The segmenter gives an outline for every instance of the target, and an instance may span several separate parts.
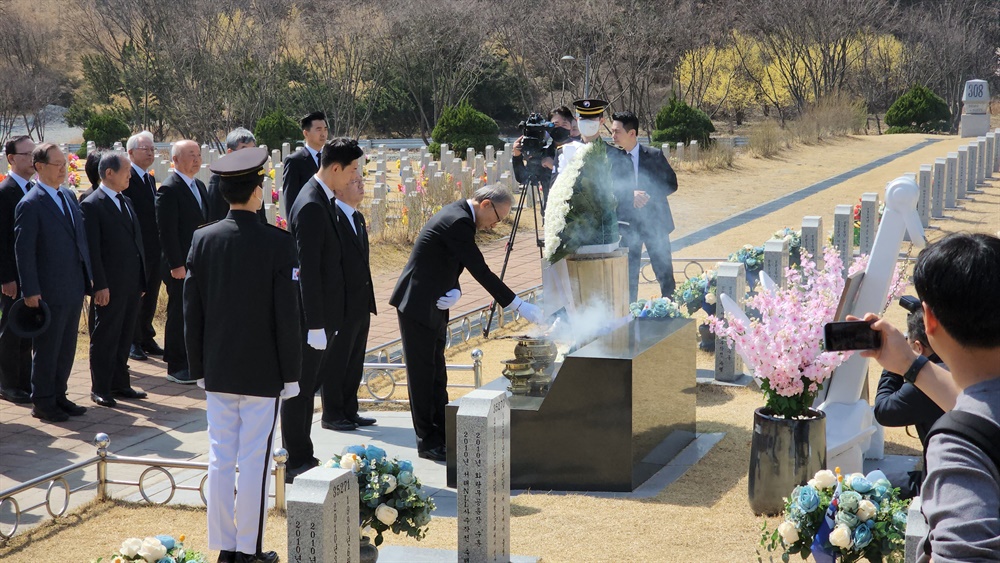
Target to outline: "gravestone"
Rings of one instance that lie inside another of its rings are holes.
[[[439,153],[442,157],[443,161],[443,157],[449,153],[449,147],[448,143],[441,143],[440,146],[440,153]]]
[[[491,145],[487,145],[485,149],[485,159],[487,164],[495,162],[496,158],[496,153],[495,148]]]
[[[420,158],[421,169],[426,170],[432,159],[432,155],[430,153],[424,152]]]
[[[291,563],[356,563],[360,562],[359,505],[359,495],[357,477],[349,470],[337,468],[316,467],[296,477],[293,485],[288,489],[287,498],[288,554],[287,560]]]
[[[284,142],[286,143],[282,143],[281,150],[281,160],[283,161],[291,152],[291,147],[290,143]]]
[[[404,167],[409,167],[411,163],[410,162],[409,155],[407,149],[403,148],[400,151],[399,161],[400,163],[400,170]]]
[[[690,160],[693,162],[697,162],[699,159],[699,145],[697,141],[692,140],[689,145],[690,151]]]
[[[264,206],[264,210],[266,218],[268,224],[272,225],[276,225],[277,206],[271,203],[266,203]]]
[[[784,238],[773,238],[765,242],[764,249],[764,264],[763,269],[779,288],[784,288],[786,284],[785,276],[785,272],[789,265],[789,241]]]
[[[8,171],[8,161],[6,157],[6,153],[0,153],[0,175],[6,175]]]
[[[684,161],[684,143],[678,142],[676,145],[676,157],[679,163]]]
[[[283,163],[278,163],[273,167],[274,173],[274,184],[278,190],[280,195],[283,191]],[[280,212],[284,213],[287,211],[282,207]]]
[[[984,175],[986,179],[992,179],[995,166],[995,154],[996,134],[992,132],[985,134],[986,140],[986,164],[984,170]]]
[[[387,186],[382,183],[375,183],[373,190],[373,197],[377,199],[385,200],[387,193]]]
[[[476,156],[476,152],[474,148],[468,147],[466,151],[465,162],[467,166],[471,166]]]
[[[969,161],[968,146],[962,146],[957,149],[958,160],[956,176],[956,198],[960,200],[968,199],[966,195],[967,185],[968,187],[967,177],[968,163]]]
[[[871,250],[874,245],[874,241],[878,226],[878,217],[879,197],[877,193],[864,193],[862,197],[860,217],[859,249],[862,254],[870,254]]]
[[[401,180],[411,179],[413,176],[412,170],[409,166],[405,166],[400,169],[400,176]]]
[[[946,159],[945,176],[945,208],[952,209],[957,207],[956,200],[957,169],[958,157],[958,152],[949,152]]]
[[[496,184],[498,176],[497,167],[495,163],[490,163],[486,165],[487,184]]]
[[[853,257],[853,236],[854,232],[853,217],[853,206],[849,205],[837,205],[835,209],[834,220],[833,244],[838,249],[843,266],[843,276],[847,278],[848,267]]]
[[[932,188],[931,211],[932,217],[937,218],[943,217],[944,191],[946,158],[936,158],[933,168]]]
[[[278,165],[282,161],[281,157],[281,153],[279,149],[275,149],[271,151],[270,155],[271,166],[274,167]]]
[[[981,185],[985,184],[986,174],[985,175],[987,164],[988,156],[985,137],[980,137],[977,139],[978,149],[977,154],[979,155],[977,159],[978,166],[977,168],[976,181],[977,185]]]
[[[369,234],[373,237],[378,236],[381,232],[385,221],[383,200],[380,198],[374,198],[371,202],[367,227]]]
[[[920,542],[927,534],[929,530],[928,525],[921,510],[921,499],[919,496],[913,498],[908,508],[905,532],[904,557],[904,563],[916,563],[919,554],[918,547]]]
[[[201,157],[203,165],[209,162],[209,146],[206,144],[202,144],[200,148],[201,153]]]
[[[929,226],[930,212],[930,204],[932,184],[932,165],[920,165],[920,169],[917,181],[920,191],[917,203],[917,211],[920,216],[922,225],[925,228]]]
[[[219,158],[219,154],[217,150],[213,148],[208,151],[208,159],[207,164],[211,165],[212,164]]]
[[[740,262],[718,262],[717,267],[717,295],[726,294],[736,302],[740,308],[744,308],[746,285],[745,265]],[[715,380],[722,382],[735,382],[744,375],[744,366],[742,360],[735,351],[731,344],[721,339],[717,339],[715,354]]]
[[[416,193],[416,184],[414,178],[406,178],[403,182],[404,191],[408,195],[412,193]]]
[[[807,216],[803,218],[801,233],[801,251],[809,253],[812,257],[815,264],[818,269],[822,268],[824,264],[823,249],[823,241],[822,216]]]
[[[379,156],[376,162],[376,172],[379,173],[379,172],[384,173],[386,172],[386,162],[383,156]]]
[[[377,183],[381,183],[386,184],[386,177],[387,175],[385,171],[377,171],[375,174],[375,182]]]
[[[990,97],[988,81],[983,80],[970,80],[965,83],[962,96],[963,107],[960,120],[959,137],[979,137],[985,134],[989,129],[990,124],[989,105]]]
[[[480,178],[485,174],[486,159],[481,155],[476,155],[474,159],[474,173],[475,177]]]
[[[507,563],[510,559],[510,411],[506,391],[478,389],[467,394],[460,402],[456,417],[456,440],[458,561],[465,563]]]
[[[966,193],[980,193],[976,188],[977,179],[976,181],[978,166],[979,168],[978,157],[978,143],[969,143],[967,147],[968,157],[968,161],[966,173]]]
[[[670,157],[670,152],[669,143],[663,143],[661,146],[661,152],[664,158],[668,161],[669,161]]]

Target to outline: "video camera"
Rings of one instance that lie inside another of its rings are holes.
[[[529,177],[537,178],[542,177],[544,170],[542,163],[542,159],[552,144],[546,134],[555,127],[553,123],[547,120],[540,113],[531,113],[527,119],[519,123],[518,128],[522,131],[521,152]]]

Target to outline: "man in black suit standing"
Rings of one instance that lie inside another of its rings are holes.
[[[32,165],[32,154],[35,144],[29,136],[20,136],[7,141],[5,148],[9,169],[7,176],[0,184],[0,282],[2,286],[0,326],[0,398],[16,403],[31,403],[31,339],[21,338],[8,328],[8,314],[11,306],[21,296],[17,263],[15,257],[15,207],[33,186],[29,179],[34,173]]]
[[[284,199],[282,211],[290,213],[296,198],[304,184],[310,180],[320,167],[321,152],[328,139],[328,128],[325,115],[322,111],[315,111],[303,117],[300,121],[305,142],[304,146],[286,157],[283,162],[283,184],[282,188]]]
[[[674,230],[674,223],[667,197],[678,189],[676,174],[660,151],[637,143],[638,119],[631,111],[613,113],[612,133],[614,142],[624,150],[632,169],[617,173],[619,185],[616,189],[618,197],[617,213],[622,233],[622,246],[628,247],[628,262],[630,301],[636,301],[638,294],[638,284],[643,243],[646,248],[663,297],[671,297],[675,289],[669,234]]]
[[[209,204],[208,203],[209,213],[207,218],[209,222],[222,220],[229,214],[230,206],[222,194],[220,186],[220,176],[213,173],[209,180],[207,188]],[[256,148],[256,139],[252,132],[242,127],[238,127],[230,132],[226,138],[226,154],[230,154],[235,151],[246,148]],[[262,206],[257,212],[259,218],[263,224],[267,222]],[[269,197],[270,193],[264,196]]]
[[[285,230],[258,222],[256,211],[263,204],[263,164],[268,156],[264,149],[249,148],[224,156],[211,166],[220,177],[220,189],[232,208],[225,219],[196,230],[188,257],[184,290],[184,321],[191,376],[206,390],[206,408],[210,449],[206,492],[209,548],[220,550],[218,561],[226,563],[274,563],[279,555],[262,549],[272,446],[280,399],[294,397],[299,391],[301,353],[295,244]]]
[[[289,455],[287,463],[289,478],[318,465],[310,435],[315,393],[330,381],[335,360],[333,344],[345,326],[346,296],[345,287],[364,281],[346,279],[343,255],[346,244],[341,240],[342,230],[337,228],[338,216],[334,190],[343,191],[359,173],[359,161],[364,153],[355,140],[335,139],[323,147],[321,168],[303,187],[290,212],[289,226],[296,242],[299,266],[298,274],[304,326],[306,335],[302,356],[301,394],[285,402],[281,412],[283,444]],[[341,429],[354,430],[356,423],[347,421]],[[369,300],[361,305],[367,315]]]
[[[148,171],[154,161],[156,156],[152,133],[145,130],[127,139],[126,146],[131,163],[129,184],[123,193],[130,200],[139,224],[144,247],[145,267],[145,280],[129,357],[136,360],[146,360],[148,355],[163,355],[163,350],[154,339],[156,332],[153,325],[161,284],[161,249],[155,207],[157,188],[155,178]]]
[[[96,404],[107,407],[116,407],[115,396],[133,399],[145,398],[146,394],[131,388],[127,363],[130,348],[132,344],[140,297],[146,281],[144,248],[140,226],[131,202],[121,193],[129,184],[132,171],[130,162],[122,152],[104,152],[97,167],[101,178],[100,186],[81,203],[93,271],[93,326],[91,330],[90,361],[92,384],[91,398]]]
[[[340,244],[340,257],[343,274],[340,285],[330,288],[329,294],[342,299],[345,303],[343,320],[331,348],[331,369],[324,381],[322,389],[323,409],[322,424],[324,428],[339,430],[353,430],[360,426],[369,426],[376,423],[376,419],[359,416],[358,391],[361,382],[371,314],[377,314],[369,261],[369,241],[364,218],[357,208],[365,197],[364,180],[359,174],[346,185],[334,186],[336,226]]]
[[[196,381],[190,376],[184,338],[183,309],[182,293],[186,272],[185,263],[191,244],[194,231],[206,222],[208,196],[204,184],[195,178],[201,167],[202,161],[200,147],[193,140],[181,140],[173,145],[171,155],[174,165],[174,172],[160,186],[156,200],[156,217],[163,258],[162,267],[168,298],[164,343],[164,360],[167,364],[168,380],[183,384],[192,384]]]
[[[475,242],[475,231],[490,229],[508,215],[513,203],[511,193],[500,184],[479,188],[470,200],[462,200],[449,204],[431,218],[421,231],[390,299],[390,305],[397,308],[403,351],[406,360],[409,400],[417,442],[418,456],[437,461],[445,461],[445,407],[448,399],[445,357],[446,332],[450,308],[456,305],[460,298],[459,277],[465,268],[486,289],[500,305],[516,310],[530,322],[537,323],[542,320],[541,310],[535,305],[522,301],[489,268]]]
[[[67,158],[54,144],[46,143],[34,148],[31,159],[39,181],[15,208],[15,250],[24,302],[28,308],[38,308],[43,300],[49,308],[50,323],[47,329],[33,340],[32,376],[32,416],[51,422],[66,421],[67,415],[76,416],[84,414],[86,409],[71,402],[66,396],[68,380],[75,356],[78,330],[84,294],[90,290],[92,279],[91,266],[83,218],[77,201],[68,188],[61,188],[67,177]]]

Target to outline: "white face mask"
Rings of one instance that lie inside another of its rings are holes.
[[[578,128],[582,136],[587,137],[592,137],[598,134],[600,125],[600,121],[597,119],[578,119]]]

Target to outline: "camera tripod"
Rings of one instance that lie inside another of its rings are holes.
[[[534,231],[536,243],[539,251],[539,257],[543,258],[544,239],[540,236],[539,225],[539,219],[544,217],[544,203],[540,193],[541,189],[541,181],[537,175],[531,174],[519,188],[519,198],[513,221],[512,230],[506,245],[504,259],[499,278],[503,281],[515,242],[520,222],[528,194],[530,191],[534,223]],[[497,307],[497,303],[495,300],[490,303],[488,320],[483,326],[483,337],[488,338],[490,330]]]

